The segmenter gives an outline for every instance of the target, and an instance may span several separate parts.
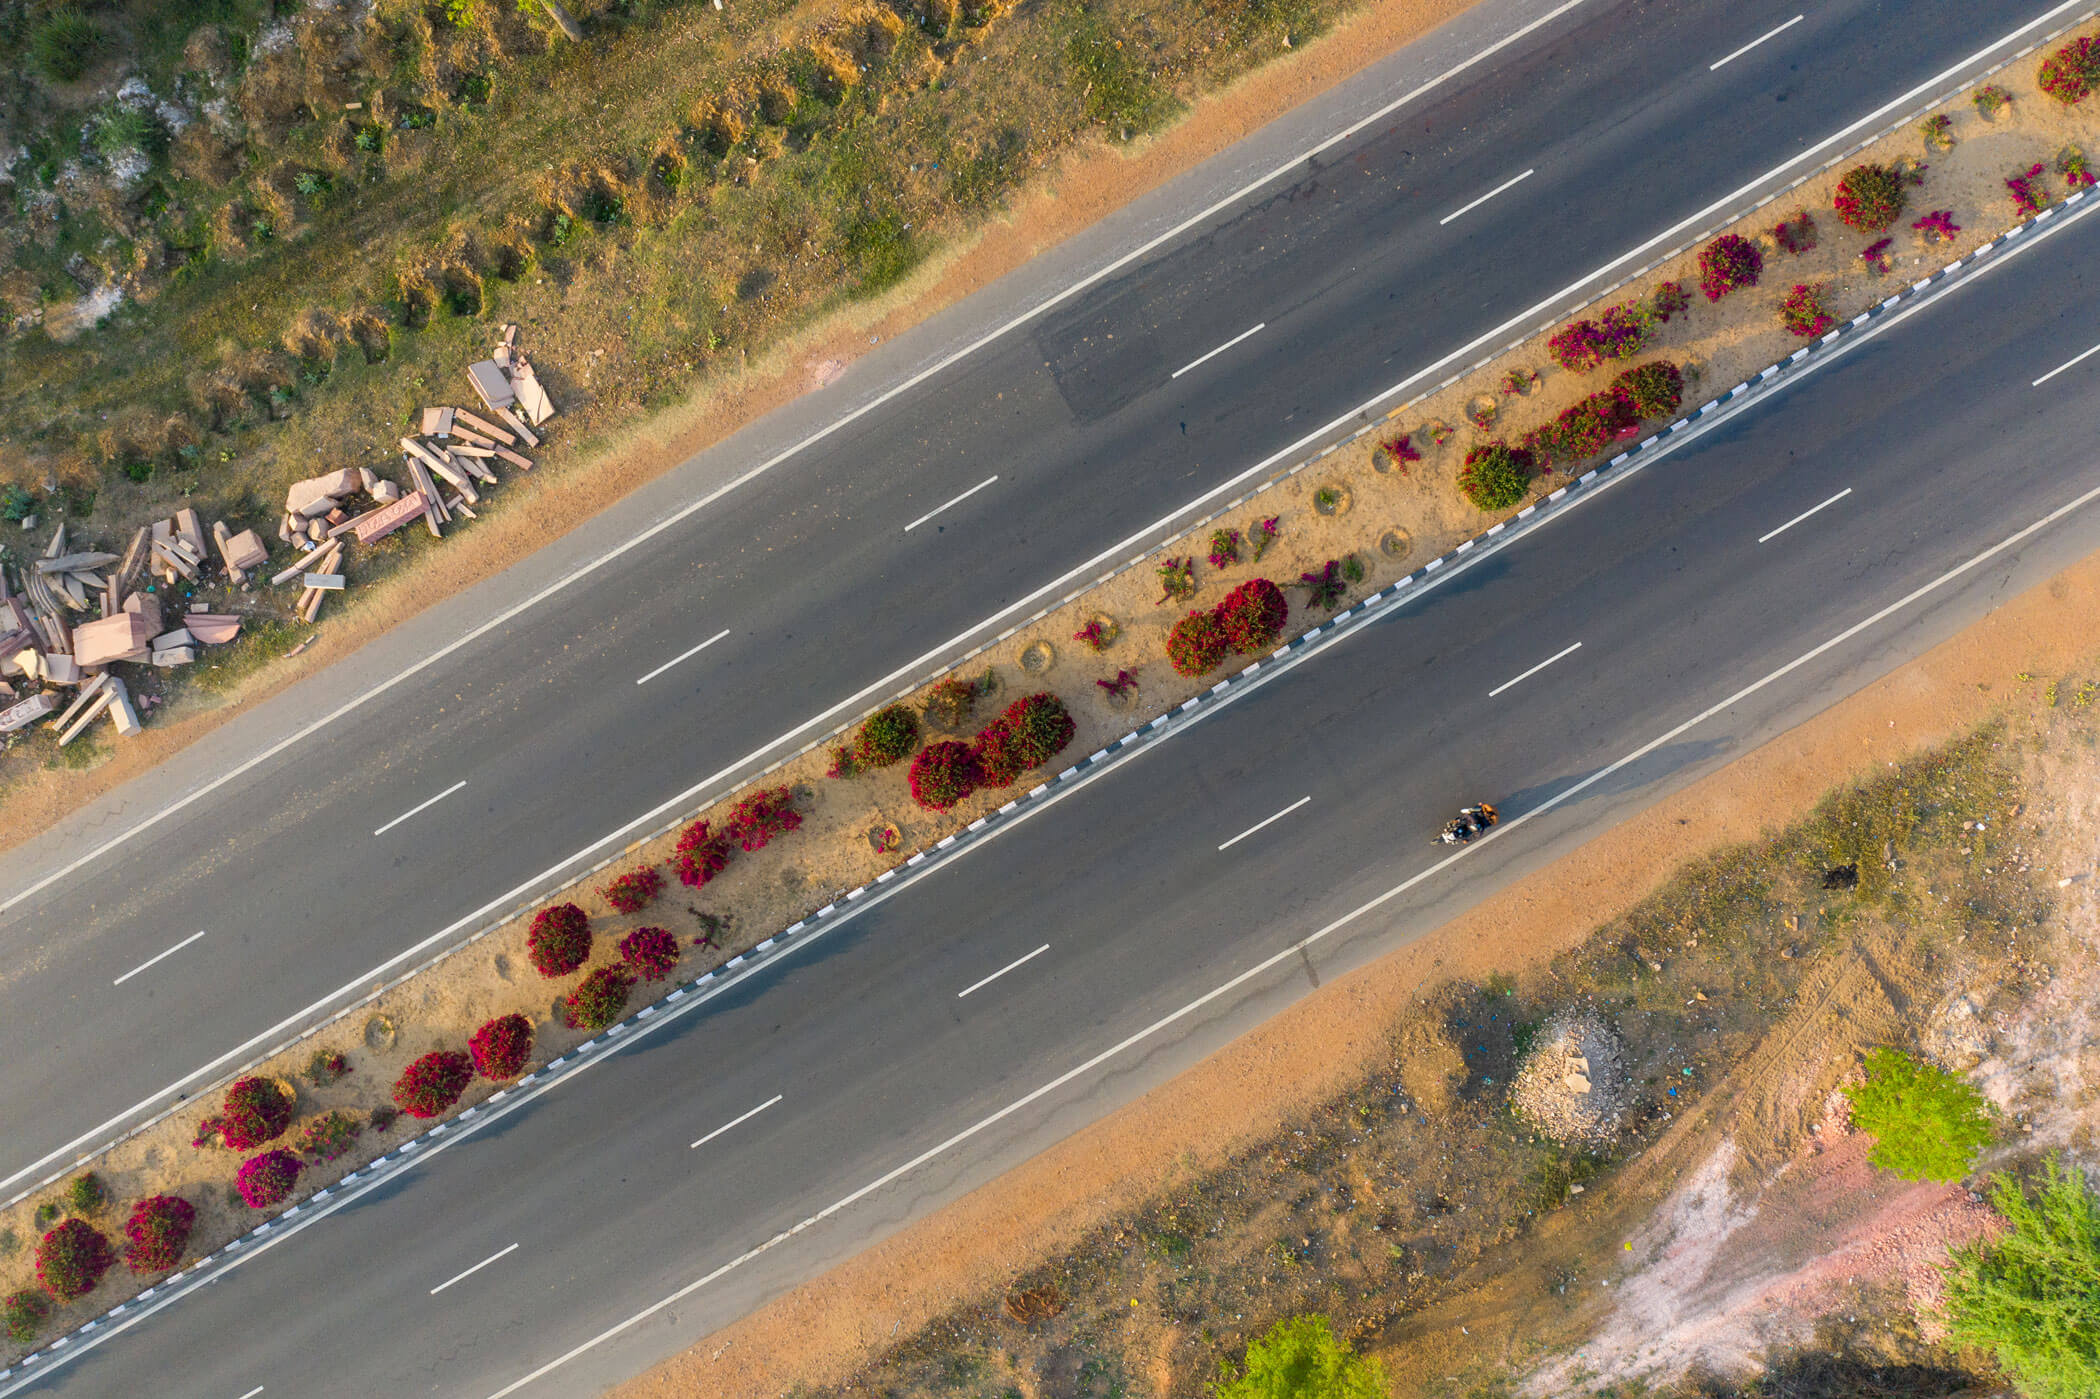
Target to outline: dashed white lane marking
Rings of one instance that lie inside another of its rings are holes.
[[[1528,169],[1521,174],[1505,182],[1445,217],[1439,221],[1440,226],[1447,225],[1531,176],[1536,170]]]
[[[510,1245],[430,1290],[430,1295],[434,1296],[488,1266],[517,1250],[520,1245],[515,1242]]]
[[[1764,543],[1850,495],[1853,488],[1848,487],[1762,536],[1757,541],[1758,545]]]
[[[1234,347],[1264,329],[1266,322],[1258,324],[1230,340],[1220,345],[1174,372],[1169,379],[1177,379],[1214,357]]]
[[[774,1097],[710,1132],[692,1143],[690,1149],[695,1149],[718,1137],[781,1101],[784,1095],[776,1094]]]
[[[1221,844],[1216,848],[1221,852],[1254,834],[1311,802],[1311,795],[1306,795],[1297,801]]]
[[[965,997],[1034,959],[1049,949],[1050,944],[1044,944],[1031,952],[957,993],[958,998]]]
[[[909,532],[950,508],[996,482],[1000,478],[995,474],[905,526],[905,532]]]
[[[450,787],[376,829],[373,833],[374,837],[381,835],[460,790],[466,785],[466,781],[462,780]]]
[[[1495,697],[1578,650],[1582,648],[1582,642],[1577,642],[1502,684],[1489,692],[1489,698]]]
[[[635,683],[639,686],[660,675],[718,642],[730,634],[730,629],[725,629],[653,670],[639,677]]]
[[[1805,15],[1796,16],[1709,66],[1709,72],[1714,71],[1740,57],[1804,20]]]
[[[2037,387],[2100,351],[2100,345],[2095,345],[2034,381],[2031,386]]]
[[[114,979],[112,985],[120,985],[166,958],[188,946],[205,936],[205,931],[201,930]]]
[[[264,1386],[259,1385],[240,1397],[240,1399],[253,1399],[264,1392]]]

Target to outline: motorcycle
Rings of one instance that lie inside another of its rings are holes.
[[[1441,844],[1463,844],[1496,825],[1500,817],[1497,809],[1490,804],[1483,802],[1460,809],[1460,813],[1443,827],[1438,839]]]

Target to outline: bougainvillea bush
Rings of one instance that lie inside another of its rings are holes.
[[[978,787],[980,777],[975,756],[969,745],[953,740],[944,740],[927,746],[913,759],[909,774],[911,794],[918,804],[931,810],[947,810],[966,798]]]
[[[1798,255],[1813,250],[1818,242],[1815,223],[1812,215],[1805,210],[1800,210],[1774,227],[1772,231],[1775,239],[1788,253]]]
[[[1808,338],[1822,335],[1836,326],[1836,319],[1823,304],[1824,287],[1821,283],[1809,284],[1795,284],[1781,307],[1780,318],[1789,332],[1798,337]]]
[[[475,1069],[484,1077],[494,1081],[513,1079],[524,1070],[534,1044],[534,1031],[530,1021],[522,1014],[510,1013],[489,1020],[479,1027],[469,1039],[469,1050]]]
[[[1833,206],[1840,219],[1849,226],[1865,232],[1881,232],[1891,227],[1902,214],[1907,203],[1906,176],[1896,168],[1872,163],[1863,163],[1846,172],[1833,194]]]
[[[1675,315],[1687,310],[1690,304],[1688,295],[1681,283],[1674,281],[1665,281],[1658,284],[1650,299],[1649,308],[1658,323],[1666,323]]]
[[[1912,224],[1913,231],[1928,232],[1941,241],[1950,241],[1962,231],[1960,227],[1952,222],[1952,210],[1941,210],[1928,213]]]
[[[2060,150],[2054,162],[2055,172],[2065,180],[2068,189],[2091,187],[2095,184],[2095,177],[2089,168],[2087,159],[2083,152],[2075,146],[2067,145]]]
[[[1656,360],[1624,371],[1613,381],[1612,390],[1624,396],[1637,417],[1648,422],[1669,417],[1678,411],[1682,401],[1683,378],[1678,366],[1666,360]]]
[[[1002,788],[1012,784],[1025,768],[1016,736],[1003,715],[996,718],[976,735],[970,748],[976,761],[979,784],[989,788]]]
[[[533,966],[545,977],[554,978],[567,975],[583,965],[589,956],[592,940],[588,917],[581,908],[573,904],[560,904],[542,908],[535,916],[528,932],[528,954]]]
[[[229,1149],[240,1151],[252,1150],[281,1135],[290,1125],[294,1106],[290,1096],[269,1080],[258,1077],[247,1077],[236,1081],[227,1091],[219,1113],[201,1122],[196,1145],[204,1145],[215,1130]]]
[[[981,691],[977,684],[949,675],[935,683],[928,692],[923,705],[923,712],[930,723],[951,730],[958,729],[969,720]]]
[[[124,1226],[128,1242],[124,1254],[125,1265],[135,1274],[144,1275],[166,1271],[178,1265],[194,1224],[195,1208],[187,1201],[175,1196],[155,1195],[138,1202]]]
[[[1593,321],[1585,319],[1571,322],[1549,338],[1548,349],[1554,360],[1562,369],[1578,373],[1587,372],[1599,366],[1604,360],[1603,337],[1599,326]]]
[[[756,853],[776,838],[799,829],[803,822],[803,816],[793,808],[793,794],[788,787],[783,786],[745,796],[733,807],[729,819],[730,833],[745,853]]]
[[[1507,509],[1521,502],[1528,492],[1533,460],[1528,450],[1499,442],[1492,442],[1475,448],[1468,453],[1458,477],[1458,484],[1465,495],[1477,508],[1491,512]]]
[[[1167,656],[1177,673],[1190,678],[1201,676],[1217,666],[1225,658],[1229,645],[1223,626],[1213,612],[1192,610],[1171,628],[1166,643]]]
[[[1328,560],[1318,572],[1302,572],[1298,582],[1308,588],[1307,609],[1330,610],[1337,606],[1346,589],[1340,560]]]
[[[592,971],[561,1004],[562,1021],[569,1028],[593,1032],[604,1029],[616,1022],[626,1006],[636,979],[623,965],[607,965]]]
[[[236,1179],[236,1188],[243,1201],[251,1208],[265,1209],[280,1203],[290,1196],[304,1167],[302,1162],[288,1150],[272,1149],[252,1157],[239,1168]]]
[[[70,1302],[90,1293],[117,1259],[108,1239],[90,1224],[78,1219],[68,1219],[42,1236],[35,1251],[35,1269],[39,1285],[58,1302]]]
[[[708,821],[700,820],[689,825],[681,834],[674,852],[674,867],[682,884],[696,888],[704,887],[726,867],[733,852],[733,843],[727,835],[712,835]]]
[[[38,1331],[51,1314],[52,1306],[50,1299],[43,1292],[25,1289],[9,1294],[0,1301],[0,1325],[4,1325],[7,1340],[13,1344],[24,1345],[33,1340]]]
[[[341,1110],[333,1110],[310,1120],[301,1131],[297,1146],[299,1153],[312,1163],[323,1164],[338,1159],[349,1152],[362,1132],[362,1126],[354,1116]]]
[[[1288,604],[1281,589],[1268,579],[1255,578],[1236,586],[1213,610],[1223,629],[1227,645],[1239,655],[1253,654],[1274,646],[1281,636],[1288,617]]]
[[[1736,234],[1724,234],[1709,242],[1701,251],[1699,261],[1701,291],[1710,302],[1716,302],[1734,291],[1758,285],[1762,267],[1762,255],[1754,243]]]
[[[856,735],[853,752],[854,761],[862,768],[886,767],[909,757],[919,743],[919,723],[917,714],[902,703],[889,705],[871,715],[864,721]]]
[[[1091,619],[1072,635],[1074,640],[1086,645],[1097,653],[1105,650],[1113,638],[1107,624],[1098,619]]]
[[[678,937],[663,927],[639,927],[620,941],[619,948],[623,961],[642,980],[652,982],[664,979],[675,969],[680,953]]]
[[[440,1050],[423,1055],[408,1066],[393,1085],[392,1098],[401,1111],[413,1117],[426,1120],[438,1117],[456,1103],[472,1079],[475,1067],[467,1054],[456,1050]]]
[[[1016,700],[1005,711],[1002,721],[1012,735],[1012,745],[1026,769],[1037,768],[1047,763],[1070,742],[1076,731],[1076,724],[1062,700],[1050,692],[1039,692]]]
[[[2042,91],[2065,105],[2076,105],[2100,86],[2100,41],[2086,35],[2075,38],[2042,61],[2037,70],[2037,82]]]
[[[2036,163],[2023,173],[2009,178],[2004,182],[2015,203],[2017,214],[2022,217],[2037,213],[2048,205],[2050,197],[2043,179],[2044,165]]]
[[[1193,572],[1193,559],[1186,557],[1170,557],[1157,567],[1156,574],[1162,587],[1161,603],[1192,596],[1196,588]]]
[[[1607,307],[1596,321],[1580,320],[1566,326],[1549,339],[1549,352],[1561,367],[1572,372],[1587,372],[1607,361],[1631,358],[1645,348],[1660,317],[1648,308],[1635,301]]]
[[[602,892],[616,912],[627,914],[638,912],[657,897],[663,885],[662,873],[654,867],[646,866],[622,874],[605,887]]]
[[[1212,567],[1222,569],[1232,566],[1240,560],[1241,533],[1235,528],[1224,527],[1213,530],[1208,547],[1208,561]]]

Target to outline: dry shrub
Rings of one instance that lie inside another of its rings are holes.
[[[871,65],[889,52],[896,38],[904,30],[905,22],[894,10],[878,5],[853,5],[842,14],[839,23],[830,30],[829,37],[844,46],[858,63]]]
[[[181,64],[183,70],[204,75],[216,83],[223,84],[232,72],[231,52],[225,33],[218,25],[206,24],[194,29],[185,40]]]
[[[324,364],[333,360],[338,349],[347,342],[348,334],[342,318],[335,312],[321,308],[310,307],[301,311],[284,333],[283,344],[286,350],[305,364]]]
[[[689,120],[699,147],[719,158],[745,139],[749,133],[757,108],[757,94],[746,85],[732,84],[722,92],[701,100],[691,108]]]
[[[296,45],[253,55],[234,90],[235,104],[251,130],[266,143],[280,144],[306,109],[306,60]]]
[[[491,237],[488,247],[488,273],[504,281],[516,281],[530,268],[534,255],[530,240],[524,228],[517,226],[511,226]]]
[[[221,134],[210,121],[196,121],[172,141],[169,156],[172,168],[181,177],[212,188],[225,188],[242,172],[241,144]]]
[[[357,345],[367,364],[378,364],[389,358],[391,346],[391,326],[385,315],[376,308],[368,307],[352,313],[347,319],[347,329],[351,338]]]

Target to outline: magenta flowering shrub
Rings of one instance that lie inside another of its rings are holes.
[[[553,978],[567,975],[583,965],[589,956],[592,940],[588,917],[579,906],[565,903],[541,909],[535,916],[528,932],[528,953],[533,966],[545,977]]]
[[[1846,172],[1833,194],[1833,206],[1841,220],[1849,226],[1865,232],[1881,232],[1893,225],[1903,212],[1907,202],[1906,185],[1921,182],[1923,166],[1909,174],[1890,166],[1864,162]]]
[[[639,911],[658,896],[662,888],[663,878],[661,872],[652,866],[643,866],[620,875],[601,891],[615,911],[622,914],[631,914]]]
[[[534,1028],[524,1015],[514,1012],[493,1018],[479,1027],[469,1039],[469,1050],[476,1072],[493,1081],[503,1081],[517,1077],[524,1070],[534,1044]]]
[[[1893,243],[1893,238],[1884,237],[1860,252],[1860,259],[1875,275],[1884,275],[1891,269],[1892,261],[1889,255],[1889,250]]]
[[[1658,318],[1650,309],[1637,302],[1628,302],[1606,308],[1595,321],[1581,320],[1570,323],[1549,339],[1549,352],[1561,367],[1572,372],[1585,372],[1595,369],[1607,360],[1623,360],[1638,354],[1647,344]]]
[[[2068,189],[2076,189],[2093,186],[2096,178],[2089,169],[2087,160],[2083,152],[2075,146],[2067,145],[2059,151],[2054,163],[2055,172],[2064,179]]]
[[[990,788],[1002,788],[1012,784],[1025,768],[1017,740],[1005,718],[996,718],[976,735],[970,747],[976,760],[979,785]]]
[[[732,809],[729,820],[730,832],[745,853],[756,853],[776,838],[799,829],[803,822],[803,816],[793,808],[793,794],[787,786],[781,786],[744,797]],[[916,721],[914,717],[912,728],[914,743],[916,739]]]
[[[1596,322],[1587,319],[1571,322],[1549,338],[1548,349],[1556,363],[1564,370],[1579,373],[1591,371],[1603,363],[1605,355],[1602,331]]]
[[[248,1206],[255,1209],[265,1209],[280,1203],[290,1196],[304,1167],[303,1163],[288,1150],[272,1149],[249,1158],[239,1169],[236,1179],[237,1192]]]
[[[1762,268],[1762,255],[1754,243],[1736,234],[1724,234],[1709,242],[1701,251],[1699,262],[1702,292],[1710,302],[1717,302],[1732,291],[1757,286]]]
[[[935,810],[948,810],[969,796],[981,782],[977,760],[970,746],[955,740],[944,740],[927,746],[913,759],[909,775],[911,794],[920,806]]]
[[[2100,84],[2100,41],[2090,36],[2078,36],[2042,61],[2037,70],[2037,82],[2042,91],[2064,105],[2077,105]]]
[[[1086,645],[1097,653],[1105,649],[1112,639],[1106,625],[1099,618],[1087,622],[1072,635],[1074,640]]]
[[[1201,676],[1217,666],[1225,658],[1229,645],[1224,628],[1214,612],[1192,610],[1171,628],[1166,643],[1167,657],[1177,673],[1190,678]]]
[[[1097,679],[1094,683],[1112,697],[1122,698],[1138,685],[1135,675],[1127,669],[1120,669],[1114,679]]]
[[[1667,322],[1675,315],[1686,311],[1690,304],[1688,294],[1681,283],[1674,281],[1663,281],[1656,286],[1649,303],[1649,309],[1658,324]]]
[[[1208,561],[1213,568],[1223,569],[1238,563],[1240,555],[1241,535],[1236,528],[1223,527],[1214,530],[1209,541]]]
[[[1823,335],[1837,324],[1823,303],[1824,285],[1817,284],[1795,284],[1782,306],[1779,317],[1789,332],[1798,337],[1808,338]]]
[[[1237,654],[1250,655],[1273,647],[1281,637],[1288,615],[1287,601],[1281,589],[1267,578],[1249,579],[1232,590],[1215,608],[1215,614],[1222,627],[1227,645]]]
[[[1258,521],[1248,532],[1248,541],[1252,546],[1251,563],[1258,563],[1266,551],[1279,535],[1278,525],[1280,517],[1268,517]]]
[[[124,1227],[128,1242],[124,1255],[125,1264],[134,1274],[143,1275],[167,1271],[178,1265],[193,1227],[196,1209],[187,1201],[175,1196],[155,1195],[140,1201],[134,1208]]]
[[[2039,212],[2049,204],[2050,197],[2043,179],[2044,165],[2035,162],[2024,174],[2008,178],[2005,183],[2014,200],[2017,214],[2023,217]]]
[[[1656,360],[1621,372],[1613,382],[1612,391],[1623,396],[1636,418],[1646,421],[1667,418],[1675,414],[1681,405],[1683,382],[1682,373],[1676,365],[1666,360]]]
[[[1961,228],[1953,223],[1951,210],[1931,211],[1912,224],[1913,230],[1932,233],[1939,239],[1945,241],[1951,240],[1961,232]]]
[[[1312,609],[1331,610],[1338,604],[1346,589],[1340,560],[1328,560],[1319,572],[1302,572],[1299,583],[1308,588],[1307,608]]]
[[[674,869],[683,884],[696,888],[704,887],[726,867],[733,852],[732,840],[728,836],[711,834],[708,821],[700,820],[689,825],[681,835],[674,852]]]
[[[622,965],[607,965],[592,971],[562,1003],[561,1011],[564,1024],[569,1028],[593,1032],[607,1028],[618,1020],[627,1003],[636,978]]]
[[[1797,210],[1794,215],[1782,221],[1773,228],[1772,233],[1777,243],[1790,254],[1801,255],[1817,247],[1818,240],[1815,222],[1811,214],[1805,210]]]
[[[227,1148],[237,1151],[252,1150],[282,1134],[290,1125],[294,1106],[291,1097],[270,1080],[251,1076],[236,1081],[227,1091],[219,1113],[201,1123],[195,1145],[205,1145],[213,1132],[217,1132]]]
[[[60,1303],[73,1301],[90,1293],[117,1259],[108,1239],[92,1226],[79,1219],[68,1219],[42,1236],[35,1251],[35,1270],[39,1285]]]
[[[1587,396],[1562,412],[1556,419],[1526,434],[1520,445],[1540,468],[1550,469],[1556,464],[1577,462],[1598,454],[1615,440],[1638,433],[1639,419],[1626,396],[1615,386]]]
[[[302,1129],[297,1146],[299,1153],[314,1164],[333,1162],[349,1152],[362,1132],[362,1126],[352,1114],[339,1110],[332,1110],[308,1121]]]
[[[636,929],[618,944],[623,961],[642,980],[652,982],[664,979],[674,970],[679,959],[680,949],[677,936],[664,928],[650,926]]]
[[[50,1297],[40,1291],[25,1289],[9,1294],[0,1300],[0,1327],[4,1327],[7,1340],[12,1344],[25,1345],[32,1341],[52,1312]]]
[[[1193,573],[1193,559],[1186,557],[1170,557],[1157,566],[1156,573],[1162,587],[1161,604],[1174,600],[1185,599],[1193,595],[1196,589]]]
[[[393,1084],[392,1099],[401,1111],[415,1118],[426,1120],[440,1116],[457,1102],[471,1081],[475,1069],[468,1054],[455,1050],[440,1050],[425,1054],[410,1064]]]
[[[1506,509],[1517,504],[1528,494],[1534,461],[1529,449],[1492,441],[1468,452],[1458,477],[1459,488],[1477,508],[1491,512]]]

